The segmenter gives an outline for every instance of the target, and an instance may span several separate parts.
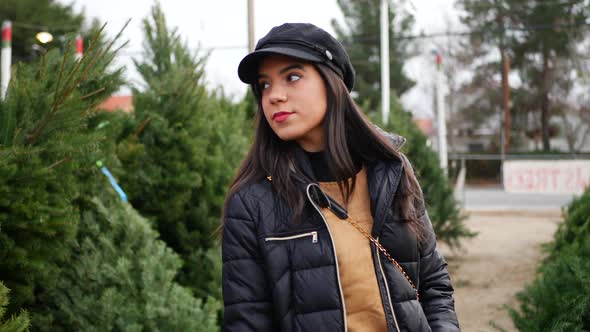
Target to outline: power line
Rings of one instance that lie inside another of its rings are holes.
[[[487,33],[497,33],[511,31],[537,31],[559,29],[579,29],[590,26],[590,21],[578,24],[547,24],[531,25],[519,27],[515,26],[508,26],[503,29],[499,28],[493,29],[485,29],[466,31],[455,31],[437,32],[426,34],[418,34],[397,36],[393,36],[391,40],[409,40],[432,39],[446,37],[462,37],[475,35],[479,35]],[[351,46],[359,42],[364,43],[378,42],[380,37],[372,35],[355,35],[352,42],[344,40],[342,42],[344,46]],[[247,45],[225,45],[223,46],[213,46],[198,49],[204,51],[235,50],[248,50]],[[13,26],[31,29],[43,30],[48,28],[44,26],[12,21]],[[51,31],[75,31],[79,29],[79,26],[69,25],[71,26],[52,26]],[[140,55],[142,51],[120,52],[119,54],[126,56]],[[539,2],[542,3],[554,3],[551,1]],[[559,3],[564,5],[569,3]],[[559,1],[555,1],[557,4]]]
[[[455,31],[437,32],[426,34],[420,34],[396,36],[392,37],[392,40],[408,40],[431,39],[445,37],[462,37],[474,35],[479,35],[487,33],[501,33],[502,29],[479,29],[481,30],[461,31]],[[503,29],[504,31],[528,31],[560,29],[579,29],[590,26],[590,22],[586,22],[579,24],[546,24],[525,26],[523,27],[508,26]],[[215,46],[199,48],[199,50],[207,52],[211,51],[234,50],[248,50],[247,45],[225,45],[223,46]],[[343,41],[343,46],[351,46],[356,43],[363,42],[369,43],[374,42],[378,42],[380,38],[373,36],[356,35],[353,42]],[[15,26],[25,28],[42,30],[48,28],[45,26],[17,22],[11,22]],[[52,30],[76,31],[80,26],[69,25],[71,26],[52,26]],[[123,51],[118,55],[129,56],[141,55],[143,51]],[[549,0],[543,3],[550,3]]]
[[[585,0],[560,1],[562,0],[535,0],[533,3],[536,5],[548,5],[546,4],[553,5],[551,4],[558,5],[570,5],[570,4],[583,2]],[[485,4],[477,3],[479,4],[474,4],[469,8],[479,8],[479,7],[483,8],[494,7],[498,5],[496,4]],[[367,3],[371,3],[377,6],[379,4],[379,0],[355,0],[356,2]],[[524,3],[522,2],[518,4],[525,4],[528,2],[524,1]]]
[[[242,50],[247,51],[247,45],[238,46],[240,45],[236,45],[234,46],[228,46],[214,47],[202,48],[198,49],[208,52],[214,51],[235,50]],[[127,57],[142,56],[146,52],[139,50],[135,50],[131,51],[121,51],[117,53],[117,56]],[[582,58],[578,58],[578,60],[583,61],[590,61],[590,57],[584,57]],[[368,64],[373,62],[365,61],[361,63],[365,63]]]
[[[225,45],[223,46],[201,47],[196,50],[199,52],[207,53],[213,51],[236,50],[242,50],[247,51],[249,46],[245,45]],[[135,56],[142,55],[145,53],[143,50],[139,50],[123,51],[118,52],[117,55],[128,56]]]
[[[581,5],[585,4],[585,0],[562,1],[558,0],[538,1],[530,2],[525,1],[518,3],[513,3],[510,5],[520,9],[528,6],[532,3],[535,7],[532,8],[543,6],[568,6],[577,4],[581,4]],[[473,3],[466,6],[458,7],[462,10],[473,9],[508,9],[505,7],[501,6],[501,4],[490,4]]]
[[[26,23],[15,21],[11,21],[12,25],[15,27],[23,28],[27,29],[40,31],[41,30],[48,30],[50,26],[39,25]],[[53,25],[51,25],[51,31],[72,31],[72,32],[76,31],[80,29],[81,25],[58,26]]]
[[[503,29],[499,28],[493,29],[484,29],[465,31],[454,31],[438,32],[426,34],[403,35],[391,37],[394,40],[403,40],[426,39],[430,39],[444,37],[461,37],[475,35],[479,35],[487,33],[496,33],[512,31],[540,31],[558,29],[580,29],[590,26],[590,21],[578,24],[548,24],[530,25],[521,27],[513,26],[508,26]],[[378,38],[372,35],[353,35],[354,42],[377,42]],[[352,43],[344,40],[343,45],[350,44]]]
[[[481,29],[483,30],[461,31],[456,31],[438,32],[426,34],[420,34],[392,37],[393,40],[404,40],[425,39],[429,39],[445,37],[462,37],[483,34],[487,32],[501,32],[501,29]],[[534,30],[548,30],[558,28],[576,29],[584,27],[590,26],[590,22],[586,23],[573,25],[541,25],[531,26],[530,28],[506,27],[505,30],[519,31]],[[229,50],[247,50],[247,45],[226,45],[222,46],[201,47],[197,50],[208,52],[208,51]],[[379,41],[378,37],[372,36],[363,37],[362,35],[354,35],[354,41],[344,41],[341,43],[345,46],[351,46],[354,44],[361,42],[377,42]],[[129,52],[122,52],[119,54],[132,55],[138,55],[142,54],[142,51],[131,51]]]

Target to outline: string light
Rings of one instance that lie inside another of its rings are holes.
[[[36,34],[36,38],[40,43],[45,44],[50,43],[52,40],[53,42],[53,35],[50,33],[46,31],[43,31]]]

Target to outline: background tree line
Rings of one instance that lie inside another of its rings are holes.
[[[553,151],[550,139],[559,135],[565,137],[569,152],[576,153],[589,145],[587,138],[590,131],[590,101],[588,76],[590,71],[589,54],[590,3],[586,0],[485,0],[481,1],[457,0],[456,7],[462,12],[461,23],[468,28],[469,33],[466,38],[456,38],[452,51],[447,49],[458,67],[471,72],[471,78],[455,84],[451,87],[453,100],[462,99],[462,103],[452,106],[458,114],[457,122],[465,121],[475,128],[485,122],[498,121],[494,117],[503,119],[503,99],[502,88],[508,78],[502,74],[505,61],[510,63],[511,126],[510,139],[516,149],[526,150],[526,139],[532,140],[536,143],[536,149],[547,152]]]

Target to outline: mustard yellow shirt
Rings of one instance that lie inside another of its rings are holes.
[[[326,208],[321,211],[326,218],[335,245],[341,283],[346,310],[348,331],[353,332],[369,331],[374,332],[387,331],[386,321],[371,252],[370,241],[361,233],[347,222],[336,217],[331,211]],[[363,167],[356,177],[355,189],[351,196],[347,210],[352,219],[370,234],[373,223],[371,212],[367,180],[366,168]],[[343,198],[339,190],[337,182],[320,182],[319,184],[322,189],[344,207]]]

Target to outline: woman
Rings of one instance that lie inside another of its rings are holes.
[[[354,70],[342,45],[326,32],[310,24],[296,24],[276,26],[257,43],[256,49],[242,60],[238,69],[240,80],[251,85],[258,104],[257,123],[255,140],[232,185],[225,204],[222,244],[223,259],[224,329],[228,331],[459,331],[459,326],[454,309],[453,290],[444,260],[437,250],[432,227],[424,208],[422,193],[408,161],[399,151],[404,139],[381,131],[367,120],[349,95],[354,83]]]

